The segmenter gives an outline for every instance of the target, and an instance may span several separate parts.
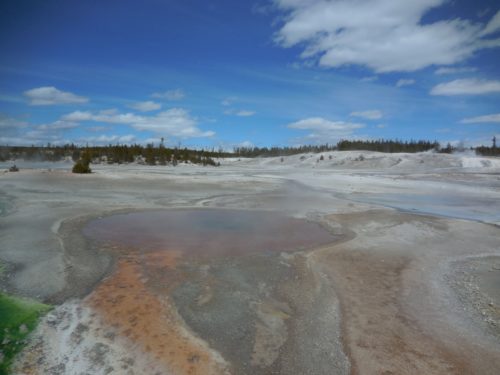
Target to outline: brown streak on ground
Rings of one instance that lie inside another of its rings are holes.
[[[162,269],[162,268],[167,269],[174,269],[178,261],[181,256],[181,251],[176,251],[166,250],[164,251],[158,251],[144,254],[141,259],[142,263],[146,266],[151,267]]]
[[[345,352],[351,361],[351,375],[364,374],[470,374],[475,373],[466,362],[437,339],[422,333],[419,326],[404,310],[400,305],[402,272],[408,267],[411,260],[401,252],[378,253],[370,249],[358,248],[350,243],[343,243],[317,253],[320,262],[333,281],[340,300],[342,319],[342,336]],[[366,224],[373,219],[381,220],[377,211],[370,211],[359,214],[350,214],[332,215],[331,218],[339,221],[346,227],[366,220]],[[384,211],[384,219],[387,226],[397,225],[410,219],[404,215],[390,215]]]
[[[116,272],[101,283],[95,291],[87,298],[86,302],[102,315],[103,319],[109,324],[115,327],[123,337],[127,337],[133,344],[149,354],[174,374],[220,374],[224,372],[220,365],[212,357],[209,350],[183,329],[184,325],[170,301],[168,294],[160,297],[151,292],[146,285],[147,279],[142,272],[141,263],[148,267],[164,269],[174,267],[179,254],[173,252],[163,251],[145,255],[140,264],[138,256],[133,254],[119,261]]]

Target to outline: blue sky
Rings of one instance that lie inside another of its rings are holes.
[[[489,145],[493,135],[500,137],[500,5],[494,0],[410,0],[406,1],[380,0],[258,0],[254,1],[142,0],[14,0],[0,3],[0,144],[102,144],[159,142],[161,137],[170,145],[230,148],[237,145],[279,146],[334,142],[344,138],[368,139],[379,138],[423,139]]]

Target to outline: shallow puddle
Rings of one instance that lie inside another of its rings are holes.
[[[187,210],[174,210],[139,212],[115,215],[92,221],[84,229],[84,234],[91,239],[113,246],[132,248],[145,252],[150,251],[167,250],[180,252],[185,256],[202,256],[246,255],[258,252],[295,251],[318,247],[335,241],[336,237],[318,224],[301,219],[293,218],[274,212],[206,209],[201,210],[191,209]]]
[[[361,202],[382,205],[400,210],[460,219],[472,220],[496,223],[500,221],[500,203],[496,198],[460,194],[449,190],[446,194],[438,193],[414,194],[401,194],[397,193],[389,194],[357,194],[348,198]]]

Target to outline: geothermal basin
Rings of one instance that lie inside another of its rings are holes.
[[[94,246],[113,252],[119,268],[87,298],[89,305],[100,312],[107,324],[113,326],[123,335],[131,339],[167,369],[176,373],[193,373],[228,372],[242,374],[254,374],[291,371],[299,365],[304,367],[304,356],[316,357],[312,351],[302,347],[301,342],[311,340],[321,329],[320,324],[312,324],[310,328],[318,332],[293,332],[297,329],[293,311],[303,302],[297,292],[305,287],[300,280],[309,276],[303,268],[307,251],[336,242],[344,236],[334,235],[324,225],[274,212],[241,210],[205,209],[184,209],[126,213],[95,219],[84,226],[83,233]],[[326,369],[347,365],[345,359],[339,360],[333,351],[318,364]],[[223,356],[227,363],[218,362],[209,349],[198,343],[197,336]],[[285,345],[302,354],[298,358],[281,351]],[[332,331],[331,341],[338,337],[333,325],[324,328]],[[183,328],[193,332],[186,337],[179,329]],[[307,360],[309,368],[319,366]],[[318,298],[311,293],[311,300]]]
[[[3,264],[2,291],[52,304],[53,309],[42,318],[12,367],[13,374],[291,374],[498,374],[500,363],[500,218],[498,210],[500,161],[492,159],[479,168],[467,167],[467,157],[452,155],[363,153],[364,161],[358,161],[360,152],[331,152],[319,163],[316,155],[240,160],[222,160],[222,167],[213,169],[187,165],[174,168],[134,165],[95,165],[91,175],[79,176],[62,169],[28,169],[0,175],[0,259]]]

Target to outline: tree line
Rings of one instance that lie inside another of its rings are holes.
[[[257,147],[238,147],[234,149],[235,156],[246,157],[258,157],[281,156],[286,156],[304,153],[317,153],[336,150],[341,151],[360,150],[375,151],[388,153],[405,152],[412,153],[432,150],[441,151],[441,145],[436,141],[432,142],[423,140],[417,141],[385,140],[382,139],[378,140],[341,140],[335,145],[326,144],[318,145],[310,145],[294,147],[265,147],[261,148]],[[451,145],[449,151],[452,152]],[[447,152],[448,148],[443,150]]]
[[[261,157],[284,156],[306,153],[319,153],[327,151],[358,151],[362,150],[389,153],[413,153],[429,151],[434,151],[440,153],[449,153],[465,151],[466,149],[463,145],[459,144],[454,146],[448,143],[443,147],[438,141],[418,140],[392,140],[380,139],[378,140],[341,140],[335,145],[326,144],[318,145],[310,145],[294,147],[261,147],[240,147],[234,148],[234,155],[240,157]],[[500,150],[496,146],[496,139],[494,136],[492,147],[480,146],[469,150],[474,150],[478,155],[491,156],[500,156]]]
[[[492,146],[490,147],[482,146],[476,147],[476,153],[483,156],[496,156],[500,157],[500,149],[497,147],[496,142],[497,140],[495,135],[492,139]]]
[[[336,146],[327,144],[321,145],[306,145],[294,147],[276,147],[278,146],[270,147],[235,147],[233,150],[234,156],[243,157],[264,157],[287,156],[304,153],[317,153],[336,150]]]
[[[356,150],[361,150],[374,151],[388,153],[414,153],[427,151],[431,150],[440,151],[441,147],[438,141],[431,142],[424,140],[413,141],[391,140],[380,139],[378,140],[363,141],[355,140],[342,140],[336,144],[339,151]]]
[[[294,147],[235,147],[231,153],[220,149],[194,149],[175,147],[166,147],[162,141],[159,145],[149,144],[145,146],[139,144],[125,145],[89,146],[81,146],[70,144],[59,146],[50,145],[42,146],[0,146],[0,161],[19,159],[38,161],[59,161],[69,158],[76,162],[82,159],[85,154],[85,160],[93,163],[103,163],[118,164],[136,162],[149,165],[176,165],[180,163],[189,163],[214,166],[220,165],[213,159],[228,157],[266,157],[287,156],[305,153],[318,153],[337,150],[341,151],[362,150],[389,153],[413,153],[433,150],[442,153],[451,153],[465,150],[459,145],[454,147],[449,143],[443,148],[438,141],[414,140],[407,141],[378,139],[380,140],[341,140],[336,144],[306,145]],[[489,156],[500,156],[500,151],[496,144],[496,138],[493,137],[491,147],[479,146],[473,149],[478,155]]]
[[[157,146],[150,144],[144,146],[139,144],[125,145],[90,146],[78,146],[73,144],[69,144],[61,146],[54,146],[49,144],[45,146],[0,146],[0,161],[4,161],[16,159],[21,159],[33,161],[59,161],[70,158],[75,162],[80,161],[84,155],[85,159],[92,163],[101,163],[118,164],[136,162],[149,165],[176,165],[179,163],[189,163],[214,166],[218,165],[214,158],[233,156],[233,154],[218,150],[213,149],[209,150],[202,149],[200,150],[176,147],[174,148],[166,147],[162,143]]]

